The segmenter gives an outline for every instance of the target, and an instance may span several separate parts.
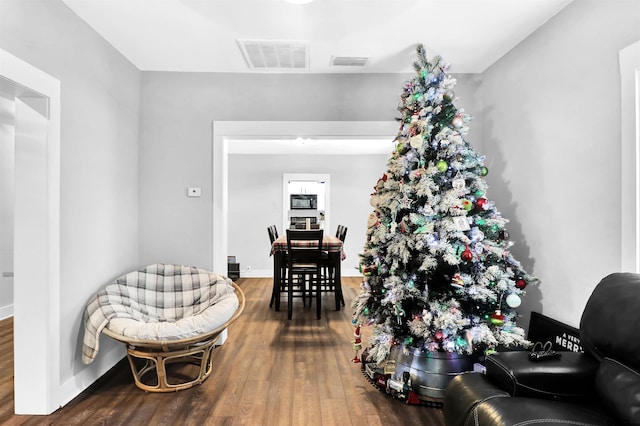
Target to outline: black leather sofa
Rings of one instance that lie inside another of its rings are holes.
[[[614,273],[601,280],[589,298],[580,320],[580,339],[585,353],[561,352],[560,358],[533,362],[529,357],[529,351],[499,352],[486,357],[486,373],[465,373],[454,378],[447,387],[444,402],[444,418],[447,426],[577,425],[586,426],[640,425],[640,275],[629,273]]]

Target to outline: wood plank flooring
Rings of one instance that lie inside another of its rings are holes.
[[[439,426],[444,425],[441,409],[408,406],[376,390],[361,373],[360,364],[351,363],[354,354],[351,342],[353,338],[350,302],[358,292],[359,278],[343,278],[346,307],[335,312],[332,293],[324,296],[322,320],[316,320],[315,306],[303,307],[300,299],[294,301],[293,320],[287,320],[286,297],[282,301],[280,313],[269,308],[272,280],[266,278],[238,279],[246,297],[246,308],[239,320],[230,328],[227,343],[214,350],[214,372],[202,385],[179,392],[162,394],[146,393],[135,386],[126,359],[119,363],[97,382],[69,403],[49,416],[13,415],[13,319],[0,320],[0,424],[8,425],[294,425],[312,426],[317,425],[420,425]],[[363,331],[363,340],[366,344],[367,330]]]

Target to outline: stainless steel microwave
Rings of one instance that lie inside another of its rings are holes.
[[[317,194],[290,194],[290,209],[293,210],[311,209],[316,210],[317,208]]]

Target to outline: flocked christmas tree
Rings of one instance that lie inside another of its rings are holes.
[[[369,217],[366,243],[361,258],[361,270],[364,276],[359,296],[354,300],[354,323],[357,327],[373,325],[374,329],[368,352],[369,358],[379,362],[385,360],[392,346],[397,345],[429,351],[441,351],[472,354],[499,346],[526,345],[524,331],[515,325],[516,311],[525,287],[536,279],[526,273],[509,251],[511,245],[505,227],[507,221],[486,196],[487,186],[484,177],[488,172],[483,159],[464,138],[470,117],[455,105],[453,89],[456,80],[447,73],[448,67],[438,55],[428,61],[423,45],[418,45],[414,79],[405,84],[398,109],[401,113],[399,131],[395,140],[396,146],[385,173],[375,186],[370,201],[375,210]]]

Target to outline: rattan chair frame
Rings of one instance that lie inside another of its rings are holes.
[[[145,340],[129,338],[116,333],[105,327],[102,332],[109,337],[125,344],[129,363],[137,387],[148,392],[172,392],[187,389],[200,384],[210,376],[213,370],[213,359],[211,354],[223,331],[236,321],[243,312],[246,302],[244,293],[237,284],[232,283],[239,302],[238,307],[231,318],[218,328],[204,334],[188,338],[172,340]],[[191,364],[198,366],[198,374],[190,380],[178,383],[171,383],[167,371],[167,365],[176,363]],[[148,379],[148,375],[155,370],[155,380]]]

